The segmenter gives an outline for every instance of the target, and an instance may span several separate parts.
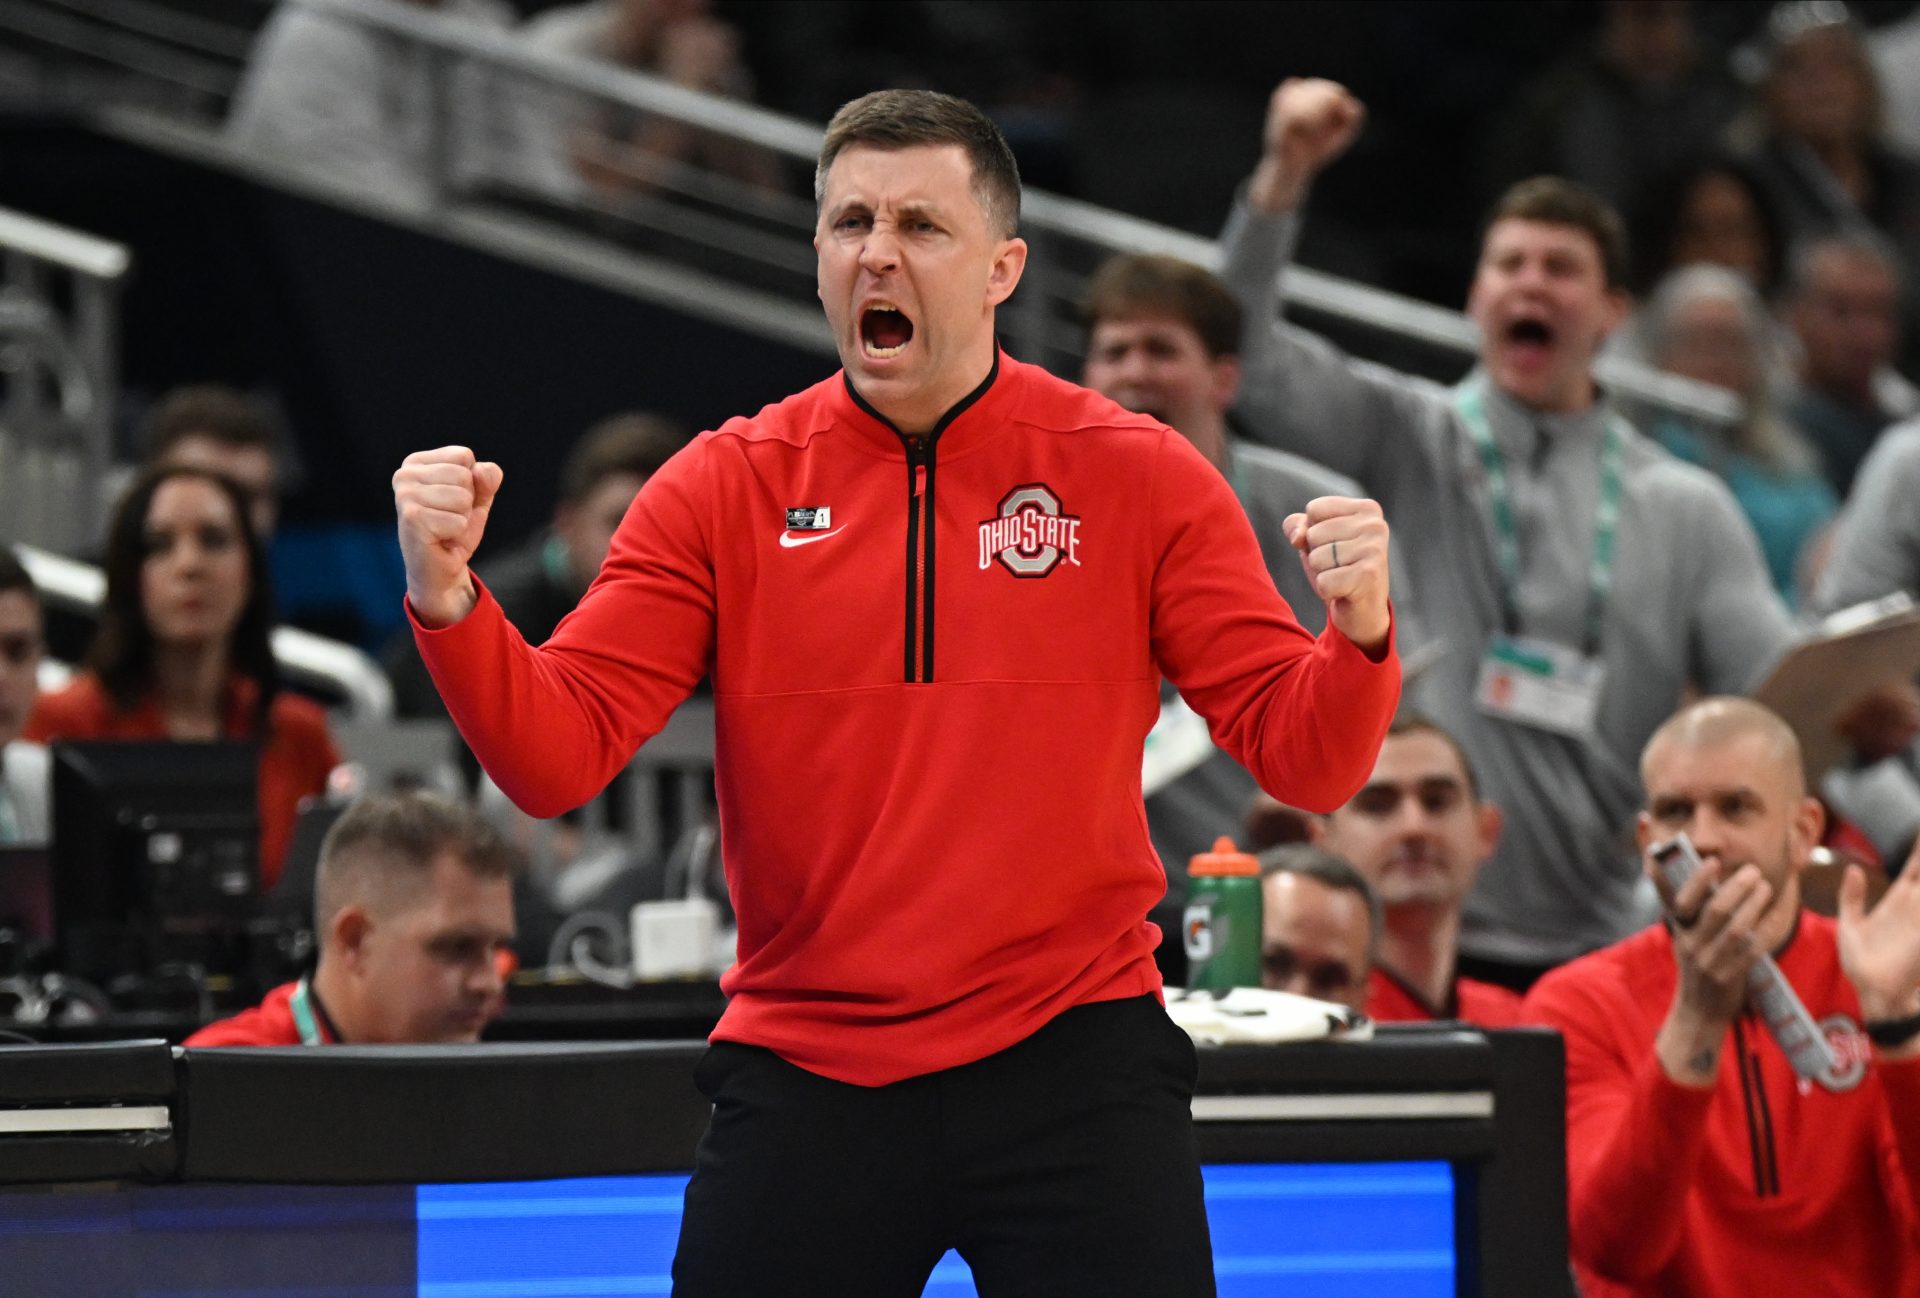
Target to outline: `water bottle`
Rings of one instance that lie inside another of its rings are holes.
[[[1261,985],[1262,905],[1260,866],[1256,858],[1237,849],[1229,837],[1218,838],[1211,852],[1194,855],[1189,864],[1189,899],[1183,917],[1184,944],[1188,962],[1187,987],[1222,993],[1236,986]]]

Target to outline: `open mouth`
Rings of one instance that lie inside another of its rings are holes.
[[[900,355],[914,336],[913,321],[896,307],[888,303],[874,303],[863,309],[860,319],[860,338],[863,351],[869,358],[886,359]]]
[[[1524,346],[1550,347],[1554,341],[1554,331],[1545,321],[1536,317],[1524,317],[1515,320],[1508,325],[1506,335],[1508,342]]]

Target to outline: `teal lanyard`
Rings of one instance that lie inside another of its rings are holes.
[[[1474,443],[1485,473],[1491,505],[1498,566],[1500,570],[1502,611],[1508,635],[1521,634],[1517,597],[1521,576],[1521,559],[1509,477],[1503,455],[1492,432],[1478,384],[1463,384],[1455,389],[1455,406]],[[1599,496],[1595,516],[1593,549],[1588,568],[1589,600],[1585,624],[1583,650],[1589,658],[1599,653],[1605,612],[1612,590],[1623,487],[1623,466],[1627,436],[1624,422],[1616,415],[1607,416],[1601,452]]]
[[[303,1045],[316,1046],[325,1044],[325,1038],[315,1012],[309,979],[302,976],[289,1000],[289,1006]]]

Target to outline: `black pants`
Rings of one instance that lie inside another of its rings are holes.
[[[763,1049],[722,1042],[711,1046],[695,1077],[715,1109],[696,1156],[674,1267],[675,1298],[915,1298],[949,1246],[969,1262],[982,1298],[1211,1298],[1216,1290],[1190,1111],[1196,1064],[1192,1044],[1151,996],[1077,1007],[1011,1048],[968,1065],[875,1089],[839,1083],[799,1069]]]

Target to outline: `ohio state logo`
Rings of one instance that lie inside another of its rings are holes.
[[[1019,579],[1047,577],[1061,562],[1080,567],[1078,552],[1081,517],[1064,514],[1058,497],[1044,484],[1028,484],[1014,487],[1000,503],[997,516],[979,524],[979,567],[985,571],[995,559]]]
[[[1840,1094],[1855,1089],[1863,1080],[1872,1056],[1872,1045],[1862,1029],[1846,1014],[1834,1014],[1820,1020],[1818,1026],[1835,1054],[1835,1065],[1830,1072],[1815,1079],[1823,1088]]]

